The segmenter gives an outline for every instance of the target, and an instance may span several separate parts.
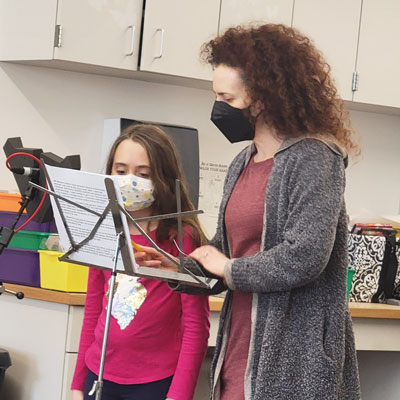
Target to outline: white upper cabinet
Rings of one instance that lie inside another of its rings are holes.
[[[212,79],[212,68],[200,61],[200,50],[202,45],[225,31],[227,27],[250,23],[281,23],[295,27],[312,39],[330,66],[340,96],[347,101],[395,107],[400,107],[400,44],[400,0],[174,0],[84,0],[0,0],[0,61],[12,61],[110,75],[159,80],[167,80],[173,77],[194,78],[193,85],[203,84]],[[174,78],[178,82],[191,82],[188,80]]]
[[[354,92],[354,101],[365,103],[396,107],[400,107],[400,28],[400,1],[396,0],[363,0],[363,5],[358,53],[357,64],[357,69],[359,80],[358,90]]]
[[[331,74],[335,81],[340,96],[345,100],[353,100],[352,84],[353,74],[355,70],[358,38],[359,25],[362,0],[296,0],[294,5],[293,18],[293,26],[309,37],[314,41],[315,45],[323,54],[326,60],[331,67]]]
[[[23,0],[0,0],[0,60],[28,61],[51,60],[67,61],[85,64],[131,70],[136,70],[138,61],[143,0],[45,0],[38,1]]]
[[[48,60],[53,58],[54,40],[57,10],[57,0],[41,0],[40,2],[25,0],[0,0],[0,61],[36,60]]]
[[[219,33],[223,33],[227,28],[232,26],[254,22],[255,23],[282,23],[290,26],[291,24],[293,7],[293,0],[221,0],[221,8],[219,29]]]
[[[84,63],[133,70],[137,69],[139,49],[143,0],[59,0],[57,16],[57,25],[61,25],[61,47],[55,47],[54,58],[64,60],[75,61],[79,60]]]
[[[177,76],[207,80],[211,80],[212,74],[210,66],[201,63],[199,53],[203,43],[213,38],[217,35],[220,4],[219,0],[147,0],[145,10],[140,70],[144,71],[155,72]]]

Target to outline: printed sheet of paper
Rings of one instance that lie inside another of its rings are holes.
[[[100,214],[102,213],[108,204],[108,197],[105,182],[106,177],[112,178],[118,203],[123,205],[120,190],[115,177],[50,166],[46,165],[47,173],[54,188],[55,193],[64,197]],[[113,268],[117,236],[111,212],[109,212],[96,233],[93,239],[76,251],[71,253],[68,257],[71,261],[85,265],[109,269]],[[135,262],[132,245],[124,246],[123,251],[128,250],[127,258],[124,256],[125,266],[120,253],[117,265],[117,271],[145,277],[202,286],[213,287],[218,280],[204,277],[195,278],[187,273],[140,266]],[[78,243],[87,238],[100,217],[60,199],[59,199],[60,206],[69,228],[74,242]],[[66,252],[70,249],[71,244],[55,200],[51,195],[51,201],[61,244]],[[120,213],[125,237],[130,238],[126,215]]]
[[[199,197],[200,203],[200,208],[204,210],[207,216],[215,219],[218,217],[219,209],[223,193],[223,186],[228,167],[226,164],[219,164],[208,162],[201,162],[200,169],[200,193]]]
[[[55,193],[101,214],[108,204],[108,197],[104,181],[105,175],[97,174],[75,170],[55,167],[46,165],[47,173],[53,185]],[[72,253],[69,257],[72,261],[83,264],[112,269],[114,260],[117,239],[114,222],[110,211],[100,226],[93,239],[76,252]],[[73,239],[77,244],[88,236],[98,220],[98,216],[59,199],[60,205]],[[56,224],[60,237],[60,242],[64,251],[68,251],[71,245],[54,197],[50,196]],[[133,273],[133,271],[125,271],[120,253],[118,258],[117,271]],[[129,245],[132,266],[135,265],[133,251]],[[125,230],[125,235],[129,238],[129,232]],[[120,191],[116,190],[117,196],[120,196]],[[123,214],[121,218],[126,218]]]

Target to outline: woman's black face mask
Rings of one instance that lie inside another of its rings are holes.
[[[255,131],[253,125],[245,115],[242,109],[233,107],[226,103],[221,101],[215,101],[211,114],[211,120],[231,143],[234,143],[253,139]]]

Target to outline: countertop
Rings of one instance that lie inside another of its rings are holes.
[[[17,292],[22,291],[27,298],[70,305],[83,306],[85,303],[86,293],[71,293],[26,286],[5,283],[6,288]],[[400,319],[400,307],[391,305],[371,303],[356,303],[350,302],[349,307],[351,315],[354,318],[396,319]],[[211,296],[209,301],[210,303],[210,310],[213,312],[218,312],[222,309],[223,297]]]

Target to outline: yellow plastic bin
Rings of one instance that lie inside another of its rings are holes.
[[[42,288],[62,291],[67,292],[86,292],[87,288],[88,274],[89,269],[85,266],[59,261],[57,257],[61,257],[63,253],[52,251],[38,250],[40,261],[40,285]]]

